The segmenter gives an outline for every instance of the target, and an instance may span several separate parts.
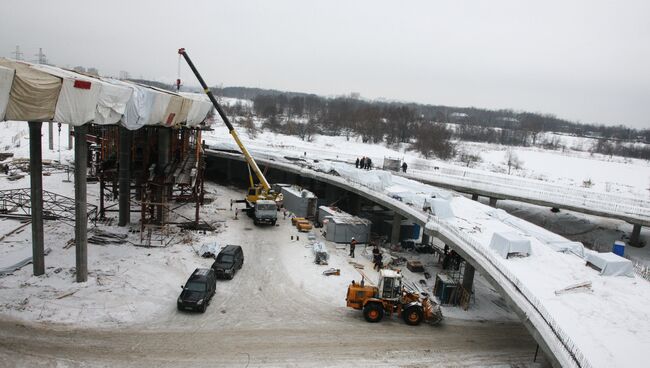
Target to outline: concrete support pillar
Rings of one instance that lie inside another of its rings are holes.
[[[44,274],[45,265],[44,264],[44,237],[43,224],[42,175],[42,153],[41,132],[42,122],[29,122],[30,148],[30,174],[31,196],[32,237],[33,265],[33,272],[35,277]]]
[[[497,198],[490,197],[489,200],[489,206],[496,208],[497,206]]]
[[[472,194],[472,200],[477,201],[478,201],[479,197],[479,195],[477,194]]]
[[[422,244],[428,245],[429,243],[430,245],[430,236],[423,231],[422,236]]]
[[[49,122],[48,125],[48,146],[49,150],[54,150],[54,126],[53,122]]]
[[[394,214],[392,226],[391,237],[391,244],[399,244],[401,227],[402,217],[399,213],[395,212]]]
[[[357,194],[351,192],[349,193],[350,203],[350,210],[353,215],[357,215],[360,213],[361,209],[361,198],[362,197]]]
[[[76,128],[74,132],[75,136],[75,172],[74,176],[75,192],[75,243],[76,265],[76,278],[77,282],[86,282],[88,273],[87,266],[87,164],[87,142],[86,144],[87,124]]]
[[[120,127],[119,130],[119,187],[119,215],[118,226],[126,226],[130,221],[130,204],[129,200],[130,194],[130,164],[131,156],[132,132],[124,127]]]
[[[158,161],[157,166],[159,175],[164,175],[165,171],[165,167],[169,164],[171,153],[171,128],[158,128]],[[159,188],[157,197],[160,203],[166,203],[167,199],[171,193],[169,193],[169,188],[163,186]],[[157,216],[161,224],[165,223],[167,220],[167,211],[164,205],[158,205],[157,208],[158,215]]]
[[[463,278],[462,282],[462,286],[469,294],[470,292],[471,294],[473,285],[475,270],[473,266],[467,262],[465,262],[465,266]]]
[[[641,247],[642,245],[640,241],[640,239],[641,225],[635,224],[633,224],[633,229],[630,238],[629,244],[632,246],[637,247]]]
[[[338,187],[335,186],[331,184],[322,184],[325,185],[325,198],[329,204],[336,201],[340,198],[338,198],[339,194]]]
[[[232,180],[232,160],[230,159],[226,159],[226,178],[228,182],[231,182]]]
[[[68,148],[69,150],[73,149],[73,127],[72,125],[68,125]]]

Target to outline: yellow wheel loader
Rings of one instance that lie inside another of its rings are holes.
[[[369,322],[379,322],[386,315],[395,314],[400,317],[409,325],[418,325],[423,321],[433,324],[439,323],[443,317],[440,307],[437,303],[426,296],[404,287],[402,281],[403,276],[399,271],[384,269],[380,272],[378,287],[366,282],[367,277],[363,277],[361,282],[352,281],[348,288],[346,299],[348,307],[363,311],[364,318]]]

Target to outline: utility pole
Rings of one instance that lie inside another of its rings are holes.
[[[20,46],[18,45],[16,45],[15,51],[11,53],[14,55],[14,59],[17,60],[22,60],[23,58],[23,54],[20,50]]]

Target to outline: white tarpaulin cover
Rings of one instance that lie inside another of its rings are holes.
[[[604,276],[623,276],[634,277],[634,272],[633,265],[631,261],[625,258],[619,256],[611,252],[605,253],[600,253],[589,251],[586,256],[586,261],[600,270],[600,274]]]
[[[173,126],[182,121],[177,120],[180,117],[184,98],[177,94],[168,91],[153,87],[147,87],[157,93],[150,121],[145,125],[156,125]]]
[[[505,233],[494,232],[490,244],[490,248],[497,252],[500,256],[507,259],[509,255],[514,254],[523,255],[521,254],[530,255],[531,253],[531,247],[530,240],[522,237],[516,233],[512,232],[503,232]]]
[[[455,217],[450,205],[450,201],[445,199],[437,198],[430,198],[425,200],[425,206],[428,205],[432,213],[439,218],[446,219]]]
[[[187,116],[187,126],[192,127],[198,126],[202,122],[207,118],[213,107],[213,106],[208,97],[202,94],[191,93],[181,92],[182,96],[193,100],[193,102]]]
[[[122,125],[129,130],[136,130],[142,127],[151,120],[150,118],[156,98],[157,92],[151,89],[138,85],[124,82],[114,79],[102,79],[105,81],[116,85],[130,88],[132,91],[131,97],[127,104],[122,121]]]
[[[94,120],[98,97],[100,90],[99,82],[95,83],[91,79],[75,73],[46,65],[34,65],[31,67],[63,79],[62,86],[56,106],[54,120],[58,122],[76,126],[85,124]]]
[[[9,98],[14,76],[15,73],[13,69],[8,68],[0,66],[0,121],[4,121],[6,109],[9,101]]]
[[[584,257],[584,247],[581,242],[567,241],[556,241],[552,242],[544,243],[557,252],[572,253],[580,257]]]
[[[15,70],[15,74],[6,111],[5,119],[9,120],[28,121],[52,121],[55,114],[55,109],[62,83],[61,79],[30,67],[28,63],[17,62],[2,58],[0,58],[0,66]]]

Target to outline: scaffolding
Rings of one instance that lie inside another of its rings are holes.
[[[142,244],[149,246],[165,245],[170,230],[169,225],[180,225],[196,229],[210,227],[200,222],[199,209],[204,200],[204,173],[205,169],[204,150],[201,143],[202,128],[182,128],[177,129],[150,127],[146,127],[132,132],[133,138],[130,150],[130,170],[129,201],[131,212],[140,213],[139,230]],[[115,126],[93,126],[91,130],[97,144],[91,167],[96,167],[97,179],[100,185],[99,218],[105,218],[108,212],[117,212],[119,191],[119,163],[118,156],[120,151],[119,128]],[[190,204],[195,204],[194,220],[178,213],[177,209]],[[170,214],[174,213],[174,221],[170,221]],[[162,133],[169,134],[164,139]],[[178,221],[179,217],[187,222]]]

